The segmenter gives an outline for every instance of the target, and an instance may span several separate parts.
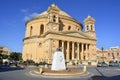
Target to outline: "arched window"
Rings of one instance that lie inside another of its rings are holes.
[[[112,58],[115,59],[114,53],[112,53]]]
[[[65,25],[63,23],[59,18],[59,31],[63,31]]]
[[[32,36],[32,32],[33,28],[31,25],[30,30],[30,36]]]
[[[87,30],[89,30],[89,26],[87,26]]]
[[[53,22],[56,22],[56,17],[57,16],[53,15]]]
[[[108,53],[108,57],[110,57],[110,53]]]
[[[71,26],[70,27],[69,25],[68,30],[71,30]]]
[[[91,30],[93,30],[92,24],[91,26]]]
[[[43,23],[40,27],[40,34],[41,36],[44,32],[44,27]]]
[[[119,56],[119,53],[117,53],[117,56]]]

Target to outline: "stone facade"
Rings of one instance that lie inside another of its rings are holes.
[[[83,33],[83,25],[79,22],[63,11],[56,5],[54,4],[52,4],[47,10],[30,20],[26,22],[26,30],[25,37],[23,41],[23,49],[22,56],[23,60],[32,60],[36,62],[40,62],[45,61],[49,63],[51,63],[53,54],[59,46],[60,48],[61,46],[63,52],[65,56],[64,56],[67,62],[74,61],[74,60],[81,61],[96,61],[97,59],[96,54],[97,56],[96,41],[95,25],[95,20],[90,16],[89,16],[84,20],[84,24],[85,30]]]
[[[0,46],[0,54],[10,55],[11,51],[11,50],[6,47]]]
[[[97,53],[98,61],[103,61],[107,62],[112,61],[116,61],[118,57],[119,59],[120,57],[120,48],[118,47],[111,47],[110,49],[106,50],[97,50]]]

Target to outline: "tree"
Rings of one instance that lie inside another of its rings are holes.
[[[9,57],[10,60],[16,60],[14,61],[18,60],[22,60],[22,54],[17,52],[12,52]]]
[[[3,50],[0,50],[0,54],[2,54]]]
[[[2,55],[3,56],[0,52],[0,59],[2,59]]]
[[[5,54],[2,54],[2,59],[8,59],[9,56]]]

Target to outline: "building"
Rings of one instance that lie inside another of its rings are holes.
[[[0,54],[10,55],[11,51],[11,50],[6,47],[0,46]]]
[[[56,4],[52,4],[47,10],[40,14],[30,20],[26,22],[26,28],[25,37],[23,41],[23,49],[22,56],[23,60],[32,60],[36,62],[40,62],[44,61],[48,62],[48,63],[52,61],[52,57],[57,48],[62,47],[62,51],[67,62],[76,61],[74,60],[81,61],[95,61],[97,60],[96,53],[97,52],[96,45],[96,41],[95,24],[95,19],[90,16],[84,19],[84,26],[78,21],[73,18],[65,12],[60,9]],[[83,26],[85,29],[84,33],[83,31]]]
[[[106,50],[97,50],[98,57],[97,55],[98,58],[98,61],[103,61],[107,62],[112,61],[116,61],[119,57],[120,59],[120,47],[112,47]]]

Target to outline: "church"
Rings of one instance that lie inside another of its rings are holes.
[[[85,62],[92,61],[96,61],[97,59],[96,55],[97,55],[96,41],[97,41],[96,37],[95,26],[95,20],[93,17],[89,16],[87,16],[84,20],[84,24],[82,24],[78,21],[76,20],[68,14],[60,9],[56,4],[52,4],[52,5],[48,7],[48,9],[35,17],[31,19],[26,22],[26,28],[25,37],[23,40],[23,47],[22,56],[23,60],[32,60],[38,63],[43,61],[49,63],[53,62],[52,61],[53,54],[56,50],[57,48],[61,48],[63,53],[64,53],[65,61],[69,63],[70,62],[76,61],[80,62],[87,61]],[[85,29],[83,32],[83,28]]]

